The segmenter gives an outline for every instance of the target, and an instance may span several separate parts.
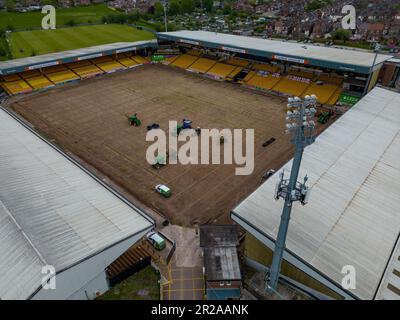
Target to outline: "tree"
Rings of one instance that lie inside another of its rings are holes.
[[[15,9],[16,5],[14,0],[6,0],[5,2],[5,6],[8,12],[9,11],[15,11]]]
[[[349,40],[351,35],[349,30],[341,29],[337,29],[339,30],[334,31],[332,37],[335,40],[340,40],[345,42]]]
[[[180,9],[181,13],[189,13],[193,12],[195,8],[194,1],[192,0],[181,0],[180,5]]]
[[[159,2],[155,2],[154,7],[154,16],[158,18],[158,17],[162,17],[164,14],[164,9],[163,5]]]
[[[213,0],[203,0],[203,4],[204,8],[206,11],[207,12],[211,12],[213,8]]]
[[[178,0],[172,0],[169,4],[168,10],[168,14],[172,16],[178,15],[180,12],[180,4]]]
[[[225,15],[229,15],[231,12],[232,11],[231,6],[230,6],[226,4],[225,3],[223,10],[223,14]]]

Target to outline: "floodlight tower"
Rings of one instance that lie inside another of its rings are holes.
[[[169,31],[168,30],[167,25],[167,12],[168,0],[164,0],[163,2],[162,0],[162,3],[164,11],[164,18],[165,32]]]
[[[286,122],[286,133],[293,135],[292,143],[295,145],[295,154],[289,179],[285,179],[283,170],[280,174],[280,180],[277,184],[275,192],[275,200],[283,198],[285,201],[282,214],[271,267],[266,277],[266,290],[272,292],[276,292],[283,254],[284,250],[291,212],[293,202],[300,201],[304,206],[308,201],[310,191],[306,184],[308,178],[305,176],[303,182],[298,181],[298,177],[304,148],[315,141],[315,122],[312,120],[316,112],[316,108],[317,100],[315,95],[305,97],[304,101],[297,97],[288,99]]]

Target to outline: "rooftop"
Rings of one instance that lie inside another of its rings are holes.
[[[206,281],[226,281],[241,280],[241,276],[236,247],[211,247],[209,248],[204,248],[204,257],[205,267]]]
[[[286,251],[292,256],[305,262],[312,268],[339,285],[343,277],[341,271],[343,266],[352,265],[356,268],[356,290],[352,290],[353,294],[362,299],[374,299],[381,283],[385,282],[388,276],[392,276],[393,261],[398,263],[398,257],[392,258],[395,252],[399,252],[400,217],[399,213],[400,189],[400,93],[377,87],[366,96],[318,137],[314,144],[305,149],[300,176],[309,175],[308,185],[312,187],[309,203],[303,207],[298,203],[294,204],[287,238]],[[232,211],[232,218],[250,231],[255,229],[271,241],[275,241],[278,229],[283,205],[282,201],[275,201],[273,196],[276,183],[279,175],[275,174]],[[283,166],[286,172],[290,171],[292,160]],[[388,290],[387,286],[382,288],[381,296]],[[396,285],[400,286],[398,279]]]
[[[122,241],[151,228],[154,222],[143,213],[106,187],[99,181],[54,147],[9,114],[0,107],[0,179],[0,299],[27,299],[40,287],[42,277],[41,268],[45,265],[53,265],[58,273]]]
[[[175,32],[161,32],[157,34],[159,38],[188,42],[197,45],[205,45],[229,51],[263,56],[274,59],[280,60],[291,59],[298,59],[300,63],[351,71],[356,71],[368,74],[374,62],[375,54],[371,52],[354,49],[347,49],[328,47],[325,46],[266,39],[203,31],[177,31]],[[388,55],[379,54],[374,65],[378,65],[392,57]]]
[[[121,52],[130,51],[144,47],[157,45],[157,40],[146,40],[148,41],[126,42],[120,42],[90,47],[47,54],[24,58],[10,60],[4,61],[0,61],[0,74],[9,74],[23,71],[26,69],[34,69],[52,65],[93,58],[97,57],[97,56],[113,54]]]
[[[238,246],[238,229],[236,225],[202,225],[200,228],[200,246],[203,247],[226,246],[234,246],[234,247]]]

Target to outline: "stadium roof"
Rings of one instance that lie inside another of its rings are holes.
[[[53,265],[59,273],[121,242],[149,229],[153,226],[153,221],[103,184],[32,131],[0,108],[0,178],[0,299],[27,299],[40,288],[42,276],[41,269],[43,265]]]
[[[345,71],[351,71],[368,74],[373,64],[375,53],[353,49],[345,49],[291,42],[250,37],[203,31],[178,31],[176,32],[163,32],[157,33],[158,38],[197,45],[240,53],[244,53],[271,59],[286,61],[328,68]],[[393,56],[387,55],[379,54],[376,61],[375,66],[379,65],[386,60]]]
[[[312,271],[319,274],[339,288],[344,275],[340,272],[345,265],[353,265],[356,270],[356,290],[351,290],[352,294],[361,299],[379,298],[394,292],[388,287],[381,287],[379,297],[376,293],[381,282],[392,281],[394,263],[399,264],[399,252],[400,216],[399,212],[400,192],[400,94],[395,92],[377,87],[321,134],[313,145],[307,147],[304,154],[300,176],[308,175],[309,179],[308,183],[312,188],[310,202],[304,207],[297,203],[294,205],[287,238],[285,258],[300,262]],[[273,248],[279,226],[283,203],[275,200],[273,196],[276,183],[280,177],[275,174],[232,211],[231,217],[256,237]],[[292,160],[282,167],[288,172],[291,168]],[[400,279],[397,275],[397,282],[391,282],[395,287],[400,288]]]
[[[0,74],[10,74],[35,69],[46,67],[54,65],[89,59],[91,59],[102,56],[141,49],[149,47],[157,47],[157,40],[153,40],[130,42],[121,42],[78,49],[53,53],[30,57],[0,62]]]

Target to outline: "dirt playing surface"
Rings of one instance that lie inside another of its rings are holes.
[[[143,203],[167,216],[173,223],[188,226],[197,223],[230,223],[229,211],[259,186],[263,173],[270,169],[278,169],[293,156],[293,148],[284,132],[286,98],[267,96],[229,83],[219,82],[168,66],[158,65],[146,65],[128,71],[57,87],[49,91],[23,98],[12,105],[13,109],[34,125],[36,129],[53,139],[66,150],[72,152],[100,171]],[[153,143],[145,141],[147,124],[158,123],[162,129],[167,130],[169,119],[181,122],[183,118],[192,120],[195,128],[255,128],[255,166],[253,174],[246,176],[235,176],[236,165],[169,165],[157,170],[146,162],[146,149]],[[154,191],[154,186],[162,182],[172,189],[172,197],[167,199]],[[126,116],[135,113],[140,117],[143,126],[135,127],[129,125]],[[270,145],[263,148],[262,143],[273,137],[277,140]]]

